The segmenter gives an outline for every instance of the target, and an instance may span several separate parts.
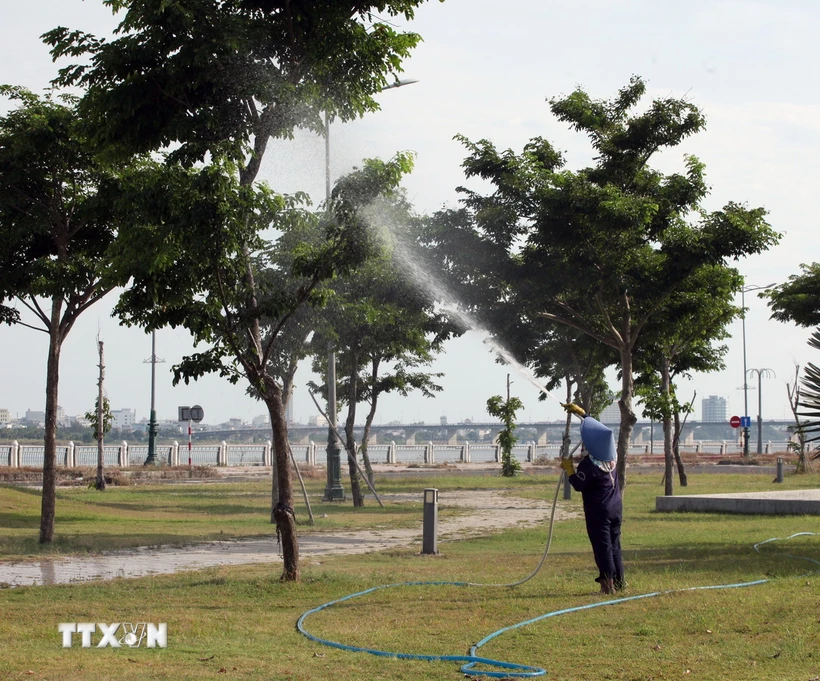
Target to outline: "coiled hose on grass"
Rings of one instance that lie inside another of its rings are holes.
[[[515,587],[531,579],[541,570],[549,552],[552,540],[558,493],[564,476],[561,475],[553,502],[547,544],[544,552],[535,570],[525,578],[508,584],[487,584],[467,582],[437,581],[427,581],[405,582],[378,586],[331,601],[303,613],[297,622],[297,630],[311,640],[324,645],[352,652],[362,652],[377,656],[396,659],[459,662],[464,663],[460,669],[464,674],[479,675],[494,678],[526,678],[546,675],[546,668],[502,661],[478,656],[477,651],[488,642],[505,633],[556,616],[678,592],[704,590],[742,588],[768,583],[770,579],[761,579],[747,582],[693,587],[653,592],[603,601],[550,612],[500,629],[486,636],[470,648],[469,655],[429,655],[386,651],[344,644],[317,637],[306,630],[304,624],[308,616],[338,604],[384,589],[415,586],[502,587]],[[778,541],[786,541],[799,536],[819,536],[814,532],[799,532],[784,538],[771,538],[755,544],[753,548],[757,553],[762,545]],[[788,557],[808,561],[820,567],[820,561],[805,557],[788,554],[778,554]],[[474,669],[477,664],[495,668],[500,671]]]

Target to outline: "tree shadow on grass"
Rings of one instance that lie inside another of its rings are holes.
[[[40,522],[39,515],[34,515],[26,513],[0,513],[0,528],[10,529],[25,528],[39,528]]]

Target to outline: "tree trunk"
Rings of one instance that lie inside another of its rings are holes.
[[[59,364],[62,341],[60,323],[62,301],[54,300],[52,304],[51,324],[49,330],[49,346],[47,364],[45,421],[44,444],[43,482],[39,543],[50,543],[53,539],[56,499],[56,450]]]
[[[631,435],[634,425],[638,420],[634,413],[632,403],[634,389],[632,353],[631,345],[623,344],[620,349],[622,376],[621,396],[618,402],[621,418],[617,443],[618,459],[617,467],[619,486],[623,489],[625,485],[625,477],[626,457],[631,439]]]
[[[104,491],[106,487],[104,472],[104,447],[105,425],[104,378],[104,345],[102,341],[98,341],[99,353],[99,373],[97,407],[97,458],[96,489],[100,491]]]
[[[271,513],[270,520],[271,524],[276,524],[275,511],[279,498],[278,461],[276,453],[276,448],[275,443],[272,439],[271,444],[272,483],[271,490]]]
[[[371,486],[374,484],[374,475],[367,448],[371,430],[377,407],[378,395],[376,387],[378,376],[378,370],[380,362],[380,358],[376,357],[372,360],[371,385],[371,404],[366,418],[360,450],[368,479]]]
[[[678,471],[680,486],[683,487],[688,487],[688,480],[684,464],[680,455],[680,440],[682,433],[682,426],[680,418],[680,412],[676,411],[674,415],[674,427],[673,452],[675,461]]]
[[[270,522],[275,525],[274,511],[279,500],[279,495],[278,472],[275,444],[272,440],[271,464],[272,468],[271,505],[271,515]],[[283,377],[282,391],[283,399],[283,408],[285,415],[287,412],[287,405],[292,398],[293,380],[294,371]]]
[[[352,348],[349,354],[350,359],[349,372],[349,380],[347,400],[348,404],[348,412],[345,425],[345,448],[348,455],[348,464],[352,498],[354,507],[359,508],[364,507],[364,496],[359,483],[358,470],[356,464],[356,454],[354,428],[357,400],[358,352]]]
[[[272,512],[277,528],[277,534],[282,550],[284,565],[281,581],[298,581],[300,577],[299,566],[299,550],[296,529],[295,513],[293,509],[293,494],[291,473],[288,458],[288,432],[281,387],[270,377],[266,376],[264,398],[271,419],[273,443],[273,455],[276,461],[276,473],[279,495]]]
[[[665,470],[664,475],[665,484],[664,495],[669,496],[674,495],[674,484],[673,471],[674,459],[672,443],[672,428],[670,382],[670,374],[669,361],[664,357],[661,368],[661,393],[664,399],[663,419],[664,451]]]

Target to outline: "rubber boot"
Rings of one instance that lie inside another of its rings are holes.
[[[615,590],[613,579],[611,578],[603,577],[600,582],[601,586],[600,593],[605,594],[614,594]]]

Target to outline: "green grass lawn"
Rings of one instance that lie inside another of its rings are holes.
[[[224,567],[177,575],[72,585],[0,590],[0,679],[280,679],[322,681],[460,679],[459,663],[398,660],[348,652],[312,643],[295,630],[296,619],[309,608],[374,586],[407,581],[510,582],[531,572],[544,549],[546,526],[439,544],[441,555],[422,557],[405,548],[378,554],[303,559],[303,580],[295,585],[278,583],[279,566]],[[659,474],[631,475],[625,498],[624,545],[629,595],[769,578],[769,583],[748,588],[676,592],[546,619],[496,637],[478,652],[483,656],[547,668],[547,680],[655,680],[662,679],[809,681],[820,676],[820,584],[819,565],[782,554],[820,560],[820,537],[802,537],[752,550],[753,543],[798,532],[820,532],[819,518],[654,513],[654,497],[662,491]],[[466,654],[470,646],[495,630],[550,612],[605,600],[594,592],[595,569],[581,519],[558,522],[550,558],[536,578],[517,588],[414,586],[380,590],[312,615],[306,627],[317,636],[355,646],[422,654]],[[111,488],[103,493],[79,488],[59,491],[57,532],[63,552],[160,542],[164,536],[181,541],[271,533],[266,486],[245,484]],[[62,648],[58,622],[168,622],[168,648],[98,649]],[[500,493],[552,499],[556,478],[507,480],[479,477],[376,481],[381,493],[421,491],[424,487],[447,489],[498,488]],[[0,524],[5,528],[3,550],[10,557],[35,548],[40,499],[33,493],[0,488]],[[316,502],[317,525],[300,531],[418,522],[421,504],[388,504],[384,511],[372,502],[363,510]],[[689,493],[820,487],[820,478],[788,476],[783,486],[771,485],[771,476],[747,475],[691,475]],[[322,483],[311,482],[311,497],[321,497]],[[578,497],[562,503],[578,508]]]

